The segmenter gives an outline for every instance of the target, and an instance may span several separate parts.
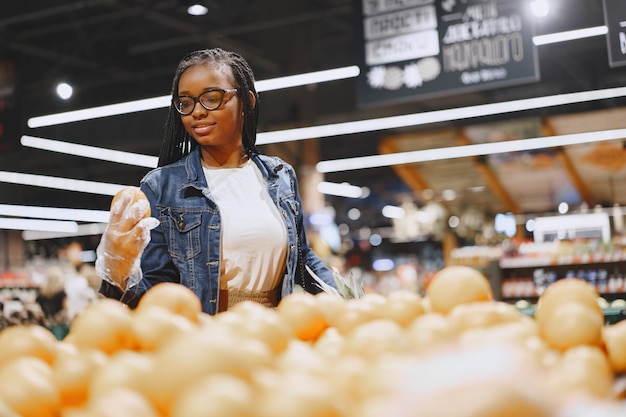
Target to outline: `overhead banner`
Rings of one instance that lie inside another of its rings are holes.
[[[605,22],[608,28],[607,39],[609,62],[610,67],[616,67],[626,65],[626,1],[622,0],[603,0],[604,8]]]
[[[539,77],[535,46],[532,41],[532,21],[528,11],[528,1],[522,0],[359,0],[363,45],[360,65],[361,69],[358,91],[360,106],[366,106],[414,100],[427,97],[448,95],[537,81]]]

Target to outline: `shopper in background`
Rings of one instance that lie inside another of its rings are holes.
[[[67,295],[65,289],[66,279],[66,275],[63,269],[59,266],[51,266],[46,269],[44,282],[40,285],[36,299],[36,301],[40,306],[45,316],[46,321],[63,322],[67,321],[67,314],[66,307]]]
[[[141,201],[133,203],[130,193],[112,206],[110,224],[102,237],[97,253],[96,269],[103,280],[100,292],[134,306],[146,291],[160,282],[178,282],[192,289],[201,301],[204,311],[211,314],[224,310],[242,300],[253,300],[273,307],[299,284],[312,294],[320,291],[305,269],[304,264],[329,285],[336,287],[332,273],[310,247],[305,234],[301,201],[294,169],[280,158],[260,154],[255,147],[259,107],[259,100],[250,66],[240,55],[219,49],[193,51],[181,61],[173,78],[172,99],[157,168],[143,177],[140,187],[149,200],[149,206]],[[129,242],[133,250],[122,250]],[[149,210],[153,217],[143,218]]]
[[[88,278],[84,273],[91,266],[84,264],[82,256],[84,249],[82,244],[77,241],[72,241],[66,247],[59,251],[59,257],[65,276],[65,284],[64,289],[66,296],[65,307],[68,321],[71,322],[75,316],[94,300],[97,299],[98,291],[93,289]]]

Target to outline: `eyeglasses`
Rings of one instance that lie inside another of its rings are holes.
[[[182,115],[190,115],[194,110],[197,102],[199,102],[205,109],[210,111],[218,109],[222,104],[226,95],[228,95],[227,101],[239,90],[235,89],[224,89],[214,88],[204,92],[197,97],[187,96],[180,96],[173,99],[173,104],[176,110]]]

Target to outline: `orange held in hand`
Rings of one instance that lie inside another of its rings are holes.
[[[97,250],[96,270],[101,277],[110,283],[117,285],[120,289],[125,290],[128,284],[128,280],[132,278],[130,285],[136,284],[137,280],[141,278],[140,269],[140,257],[150,239],[150,231],[159,224],[158,219],[151,217],[151,206],[144,193],[138,188],[129,186],[118,191],[112,200],[109,223],[102,237]]]
[[[116,203],[124,198],[127,199],[127,204],[126,202],[125,207],[130,207],[139,201],[148,201],[144,193],[137,187],[132,186],[128,186],[123,188],[116,193],[113,198],[111,202],[111,210],[115,207]],[[151,216],[151,211],[148,203],[148,211],[142,216],[145,218]]]

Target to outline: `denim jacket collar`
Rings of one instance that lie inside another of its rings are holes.
[[[191,186],[201,190],[207,187],[205,176],[202,173],[202,168],[200,147],[196,146],[188,157],[183,159],[187,176],[187,182],[186,186]],[[278,173],[283,167],[281,161],[275,158],[264,158],[259,154],[253,151],[250,155],[250,159],[255,163],[262,173],[263,177],[271,181],[278,179]]]

